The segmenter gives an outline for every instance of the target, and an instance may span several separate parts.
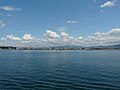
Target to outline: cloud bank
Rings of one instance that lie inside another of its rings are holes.
[[[103,45],[119,44],[120,44],[120,28],[114,28],[107,32],[97,32],[95,33],[91,36],[84,37],[80,36],[81,37],[76,37],[70,36],[68,33],[64,32],[60,32],[58,35],[58,33],[51,30],[46,30],[46,31],[43,38],[35,38],[37,37],[30,35],[32,34],[25,34],[21,37],[20,37],[13,35],[8,35],[5,37],[1,38],[0,45],[6,45],[27,46],[34,46],[38,47],[49,46],[56,46],[71,45],[84,46],[88,46]]]

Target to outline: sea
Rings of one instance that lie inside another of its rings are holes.
[[[95,50],[91,51],[87,50],[0,50],[0,90],[120,90],[120,51],[118,50]]]

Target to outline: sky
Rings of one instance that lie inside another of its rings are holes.
[[[85,46],[106,45],[120,44],[120,0],[0,0],[0,46],[34,46],[38,47],[47,46],[57,46],[70,45]]]

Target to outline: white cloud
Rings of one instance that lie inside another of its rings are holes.
[[[1,45],[5,45],[16,46],[32,46],[36,45],[37,41],[36,43],[37,40],[35,40],[35,36],[34,38],[31,34],[24,34],[23,37],[19,38],[21,37],[17,37],[13,35],[8,35],[5,37],[1,38],[1,42],[0,40],[1,44]],[[28,45],[28,43],[29,43],[29,44]]]
[[[111,7],[115,6],[116,1],[108,1],[104,3],[100,6],[102,8],[107,7]]]
[[[7,39],[5,38],[1,38],[2,41],[7,41]]]
[[[8,35],[7,34],[6,39],[10,40],[14,40],[12,41],[16,40],[15,41],[20,40],[22,40],[20,38],[13,35]]]
[[[46,30],[45,36],[46,36],[53,39],[61,37],[55,32],[50,30]]]
[[[7,11],[11,11],[18,10],[22,10],[20,8],[16,8],[12,6],[4,6],[0,7],[0,9]]]
[[[120,38],[120,28],[116,28],[111,30],[110,31],[105,33],[103,32],[104,33],[98,32],[94,34],[95,36],[96,37],[102,39],[102,38],[106,39],[111,38]]]
[[[74,24],[78,23],[78,21],[70,20],[68,20],[67,23],[70,24]]]
[[[65,44],[69,43],[70,44],[74,38],[75,37],[69,36],[69,34],[65,32],[61,32],[61,36],[60,34],[61,38],[60,38],[62,43],[67,43]]]
[[[30,34],[24,34],[23,39],[23,40],[28,41],[32,40],[36,37],[34,37]]]
[[[82,37],[78,37],[78,39],[82,40],[84,38]]]
[[[14,36],[15,35],[8,35],[4,38],[1,38],[2,41],[4,41],[8,42],[8,44],[12,42],[13,45],[31,46],[37,46],[35,47],[46,46],[50,46],[65,45],[72,45],[87,46],[103,45],[118,44],[120,44],[120,28],[114,28],[107,32],[97,32],[92,35],[93,36],[81,37],[82,36],[77,37],[73,37],[69,35],[69,34],[65,32],[60,32],[62,33],[58,34],[57,33],[50,30],[46,30],[46,32],[45,36],[47,36],[47,38],[44,37],[40,39],[38,38],[33,37],[31,34],[27,34],[23,35],[23,37],[22,38]]]
[[[0,21],[0,28],[2,28],[6,26],[6,25],[1,19]]]
[[[60,42],[64,44],[73,45],[77,45],[82,46],[83,45],[87,46],[98,45],[106,45],[120,43],[120,28],[116,28],[114,29],[113,29],[107,32],[98,32],[94,33],[94,35],[93,36],[81,37],[81,36],[77,38],[69,36],[67,33],[63,32],[61,34],[61,39],[60,37],[61,41],[59,39],[58,42]]]
[[[69,37],[68,33],[64,32],[61,32],[61,39],[64,41],[69,41],[70,40]]]
[[[107,32],[98,32],[94,33],[94,36],[87,37],[87,41],[88,40],[92,43],[95,44],[96,43],[98,45],[103,45],[112,44],[119,43],[120,41],[120,28],[117,28],[113,29]],[[90,40],[91,40],[92,41],[90,41]]]
[[[4,38],[1,38],[1,40],[8,41],[31,41],[36,38],[34,37],[30,34],[24,34],[22,38],[14,36],[15,35],[8,35]]]
[[[61,32],[61,36],[64,37],[68,37],[68,33],[64,32]]]

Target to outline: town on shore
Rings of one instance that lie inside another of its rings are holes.
[[[79,46],[75,47],[77,46],[68,47],[70,46],[66,47],[68,46],[54,47],[20,47],[6,46],[0,46],[0,50],[120,50],[120,47],[116,47],[102,46],[88,47],[77,47]]]

